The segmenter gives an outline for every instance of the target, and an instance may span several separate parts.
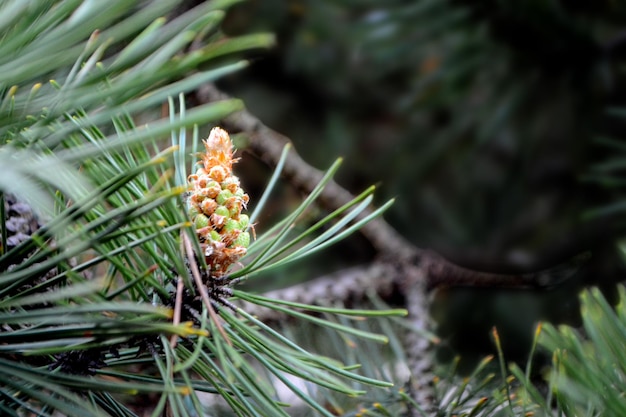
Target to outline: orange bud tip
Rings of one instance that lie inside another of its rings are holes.
[[[494,338],[495,339],[499,341],[499,334],[496,328],[497,327],[493,327],[492,330],[492,334]]]

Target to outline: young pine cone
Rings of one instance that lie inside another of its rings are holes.
[[[232,166],[237,160],[233,158],[233,147],[228,133],[222,129],[217,127],[212,129],[208,138],[204,143],[206,148],[206,153],[202,156],[201,167],[193,174],[188,177],[189,187],[188,208],[190,216],[194,224],[211,276],[218,277],[225,275],[229,267],[245,255],[251,238],[247,231],[249,220],[247,215],[241,213],[250,198],[240,187],[239,180],[232,172]]]

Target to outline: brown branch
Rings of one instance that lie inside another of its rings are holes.
[[[580,263],[580,259],[576,258],[573,267],[562,268],[525,274],[501,274],[478,271],[462,267],[451,262],[435,252],[418,248],[403,237],[380,217],[372,220],[360,230],[377,252],[380,262],[389,264],[394,267],[405,265],[413,267],[419,265],[426,270],[423,276],[426,281],[426,289],[456,286],[502,288],[538,288],[556,285],[569,277]],[[284,146],[291,142],[288,138],[265,125],[255,116],[246,110],[242,110],[226,118],[223,122],[225,128],[233,133],[244,132],[250,139],[249,150],[270,166],[275,167],[279,160]],[[289,153],[283,169],[283,175],[293,185],[306,192],[310,192],[322,178],[323,172],[311,166],[292,149]],[[353,195],[332,180],[320,195],[320,202],[329,209],[336,209],[353,199]],[[197,99],[202,103],[230,99],[228,95],[219,90],[212,84],[205,84],[197,92]],[[354,280],[355,274],[340,274],[333,282],[339,287],[363,284]],[[400,274],[392,274],[397,280],[395,285],[403,285],[406,278]],[[372,210],[366,210],[361,216],[369,215]],[[294,294],[298,291],[288,290],[288,294]],[[285,299],[286,294],[281,294],[281,298]]]
[[[355,267],[338,271],[334,273],[319,277],[310,281],[281,289],[264,293],[265,297],[286,301],[312,305],[317,305],[338,300],[347,303],[365,299],[368,291],[372,291],[384,299],[393,295],[395,288],[395,283],[399,281],[397,268],[392,267],[389,263],[373,262],[372,264]],[[284,318],[283,314],[275,310],[259,306],[255,304],[246,303],[245,308],[247,312],[256,316],[263,321],[278,321]]]
[[[264,125],[259,119],[244,109],[224,119],[224,127],[232,133],[244,132],[250,139],[249,150],[270,166],[275,167],[279,160],[285,144],[292,143],[288,138]],[[380,218],[371,221],[362,228],[362,232],[379,254],[384,255],[389,254],[396,258],[405,259],[413,257],[421,251],[412,245],[394,229]],[[310,192],[319,182],[325,173],[307,164],[292,148],[287,157],[283,170],[283,176],[293,185],[306,192]],[[338,208],[352,200],[354,196],[332,180],[325,188],[320,197],[320,201],[323,205],[332,209]],[[197,93],[200,102],[206,102],[224,100],[231,97],[220,91],[213,84],[206,84],[199,89]],[[367,210],[360,216],[364,217],[371,214],[371,210]]]

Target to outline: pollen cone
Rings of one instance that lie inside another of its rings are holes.
[[[233,163],[238,160],[233,158],[233,145],[227,132],[218,127],[212,129],[208,138],[204,143],[206,150],[202,157],[201,166],[188,178],[189,188],[188,209],[196,230],[201,246],[212,276],[219,277],[225,275],[230,266],[246,254],[250,236],[247,231],[249,220],[248,215],[241,213],[250,199],[240,186],[239,179],[233,175],[232,169]]]

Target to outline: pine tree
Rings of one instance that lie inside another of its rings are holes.
[[[17,0],[0,5],[0,209],[0,414],[9,416],[36,415],[101,416],[167,415],[178,416],[221,415],[260,416],[311,415],[550,415],[554,410],[569,415],[620,415],[622,375],[623,301],[615,314],[599,292],[583,294],[583,315],[589,342],[574,330],[538,327],[526,369],[507,364],[497,329],[492,332],[499,358],[486,358],[468,378],[461,379],[448,369],[436,368],[429,348],[439,340],[429,330],[428,289],[436,285],[460,285],[478,281],[487,286],[551,286],[563,281],[579,266],[580,259],[539,273],[510,276],[487,274],[458,267],[434,253],[414,247],[380,218],[392,201],[372,209],[374,186],[354,197],[331,180],[341,164],[339,160],[324,172],[313,169],[296,155],[284,138],[244,109],[241,101],[224,96],[210,83],[247,65],[239,54],[272,45],[271,34],[224,35],[219,27],[233,1],[207,1],[189,10],[177,0],[26,2]],[[255,284],[270,272],[319,252],[358,230],[363,233],[381,255],[372,264],[298,286],[261,295],[254,293]],[[245,135],[250,139],[247,149],[269,162],[275,169],[263,194],[254,199],[237,175],[235,142]],[[272,226],[255,227],[282,174],[307,195],[299,205]],[[543,348],[555,353],[547,387],[533,380],[533,351]],[[433,6],[408,10],[416,14],[442,10]]]

